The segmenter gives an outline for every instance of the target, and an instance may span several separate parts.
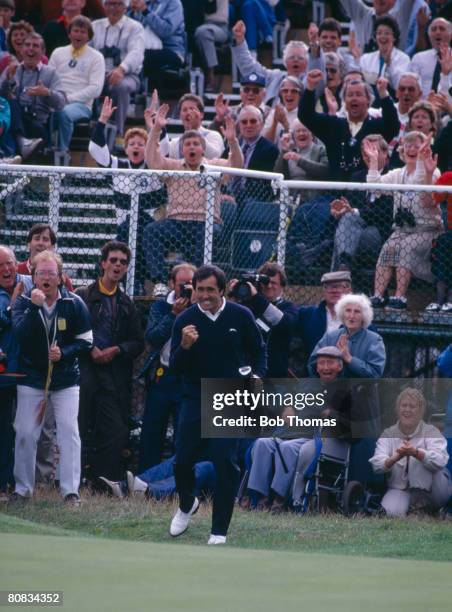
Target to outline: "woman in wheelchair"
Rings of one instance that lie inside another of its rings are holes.
[[[375,473],[383,473],[387,475],[388,488],[381,502],[382,507],[388,516],[397,517],[405,516],[410,512],[433,512],[445,505],[452,493],[451,475],[445,467],[448,460],[447,445],[446,440],[438,429],[423,420],[426,404],[425,399],[421,392],[414,388],[406,388],[397,396],[396,405],[397,423],[383,432],[377,443],[375,453],[370,461]]]

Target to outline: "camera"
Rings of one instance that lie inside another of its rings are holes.
[[[231,297],[235,298],[240,303],[247,303],[251,301],[252,297],[251,290],[248,283],[250,283],[257,288],[259,284],[268,285],[270,281],[270,277],[266,274],[252,273],[247,273],[242,275],[242,276],[235,285],[231,293]]]
[[[414,216],[412,212],[405,208],[399,207],[394,217],[394,221],[397,226],[402,227],[406,224],[408,226],[412,228],[416,226],[416,221]]]
[[[115,46],[106,46],[99,50],[100,51],[104,57],[105,59],[110,58],[113,60],[113,65],[116,67],[120,65],[121,61],[121,53],[119,48]]]
[[[25,106],[22,111],[25,118],[26,118],[29,120],[35,120],[37,119],[37,115],[35,111],[34,112],[33,107]]]
[[[191,300],[192,294],[193,289],[192,289],[191,285],[187,284],[180,284],[179,287],[180,291],[179,292],[181,298],[186,298],[190,300]]]

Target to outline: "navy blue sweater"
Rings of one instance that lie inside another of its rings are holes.
[[[64,287],[60,287],[61,297],[57,300],[55,318],[48,336],[41,308],[32,303],[29,295],[20,295],[15,302],[12,311],[13,329],[20,347],[20,371],[26,374],[26,378],[20,380],[20,384],[40,389],[44,388],[47,376],[49,346],[56,341],[62,353],[61,359],[54,363],[50,389],[57,390],[79,384],[79,373],[78,356],[91,350],[93,337],[89,312],[83,301],[79,296],[67,291]]]
[[[173,329],[171,344],[170,366],[176,373],[181,375],[185,384],[198,387],[202,378],[240,378],[239,368],[250,366],[253,373],[263,378],[266,372],[266,351],[261,335],[251,312],[247,308],[227,301],[225,308],[214,322],[204,314],[196,304],[192,306],[177,317]],[[180,346],[182,330],[186,325],[195,325],[200,336],[188,351]]]

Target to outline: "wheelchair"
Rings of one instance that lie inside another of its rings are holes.
[[[349,479],[352,444],[347,440],[317,436],[301,448],[298,462],[291,491],[292,507],[297,513],[338,511],[347,516],[352,516],[358,514],[377,514],[380,510],[381,491],[378,484],[373,483],[369,486],[360,481]]]

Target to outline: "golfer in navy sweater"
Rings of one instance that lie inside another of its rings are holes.
[[[266,354],[264,344],[251,312],[246,308],[225,300],[224,295],[226,283],[223,271],[215,266],[202,266],[194,273],[193,286],[197,303],[178,316],[174,325],[171,346],[170,366],[183,380],[183,396],[179,419],[179,426],[176,442],[175,477],[179,500],[179,508],[171,522],[170,534],[175,537],[185,532],[192,516],[199,508],[199,500],[193,495],[194,481],[193,467],[202,446],[206,443],[208,453],[215,467],[216,481],[213,497],[212,528],[208,544],[224,544],[232,513],[239,480],[239,471],[236,461],[237,439],[219,439],[201,440],[201,378],[240,378],[245,375],[263,377],[266,370]]]

